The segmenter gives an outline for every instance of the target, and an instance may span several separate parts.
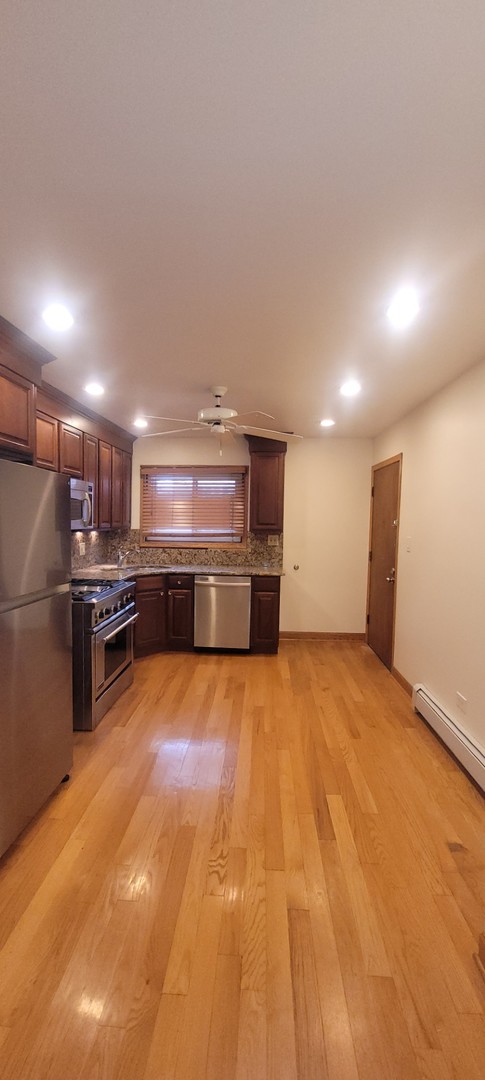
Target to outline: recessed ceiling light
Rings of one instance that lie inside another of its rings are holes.
[[[325,418],[320,421],[320,426],[327,428],[331,427],[335,425],[335,421],[333,419],[329,418]]]
[[[74,322],[73,317],[67,308],[62,304],[52,303],[43,311],[42,316],[47,325],[52,329],[58,331],[65,331],[71,328]]]
[[[405,286],[398,290],[387,310],[387,316],[392,325],[398,329],[404,329],[413,321],[417,314],[420,307],[416,290],[412,287]]]
[[[147,427],[148,423],[146,419],[142,418],[138,418],[134,420],[133,425],[134,426],[138,428],[143,429]]]
[[[361,388],[361,384],[355,379],[351,378],[346,381],[340,388],[340,393],[344,396],[352,397],[356,395],[360,392]]]
[[[84,388],[86,392],[93,396],[101,396],[104,392],[104,388],[100,384],[95,382],[92,382],[87,384]]]

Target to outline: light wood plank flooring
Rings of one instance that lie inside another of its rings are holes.
[[[3,1080],[396,1080],[483,1080],[485,1073],[485,984],[474,961],[485,908],[485,802],[412,709],[408,698],[366,646],[355,642],[283,642],[278,657],[167,654],[138,661],[134,683],[93,734],[77,734],[74,772],[0,864],[0,1075]]]

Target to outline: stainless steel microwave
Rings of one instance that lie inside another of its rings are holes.
[[[71,531],[83,530],[93,528],[93,486],[92,482],[85,481],[78,479],[70,478],[70,505],[71,527]]]

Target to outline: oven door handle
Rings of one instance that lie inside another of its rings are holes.
[[[136,613],[130,618],[115,629],[109,634],[105,636],[101,639],[105,642],[116,636],[119,632],[123,630],[128,626],[136,621],[139,617],[139,613]]]

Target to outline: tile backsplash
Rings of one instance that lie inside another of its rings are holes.
[[[140,530],[126,529],[102,532],[94,530],[72,534],[72,568],[77,571],[101,563],[116,563],[120,551],[126,555],[124,561],[127,565],[134,564],[142,566],[175,565],[206,566],[266,566],[276,569],[282,568],[283,542],[282,536],[278,537],[279,542],[277,546],[268,546],[267,537],[250,533],[244,550],[235,548],[235,550],[207,548],[152,548],[140,547]],[[80,546],[85,545],[85,551],[81,555]]]

